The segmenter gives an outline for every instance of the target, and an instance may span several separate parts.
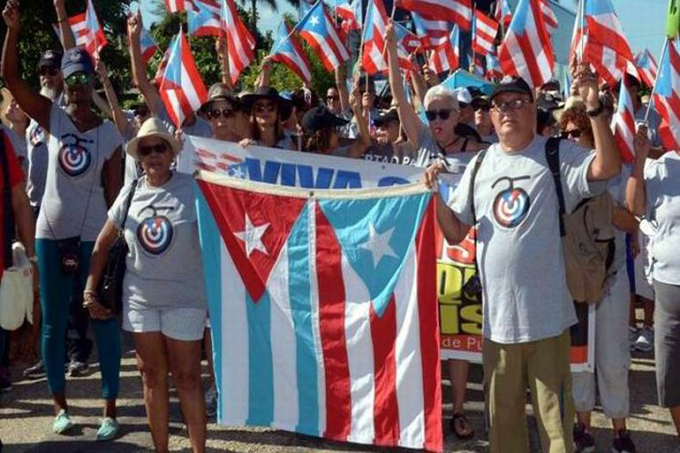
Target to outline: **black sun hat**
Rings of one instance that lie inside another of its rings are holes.
[[[344,126],[350,122],[333,114],[324,106],[318,106],[312,108],[306,112],[301,121],[304,130],[308,132],[314,132],[327,127],[333,127]]]
[[[256,101],[264,99],[273,101],[281,108],[286,106],[291,102],[279,95],[278,91],[272,87],[259,87],[252,93],[245,94],[239,97],[242,103],[249,111]]]

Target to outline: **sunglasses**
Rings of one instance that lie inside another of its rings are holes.
[[[450,116],[453,111],[453,109],[441,109],[439,110],[429,110],[425,112],[426,117],[429,121],[433,121],[437,119],[438,116],[441,120],[448,120]]]
[[[65,83],[70,87],[74,87],[78,85],[88,85],[91,79],[89,74],[82,72],[77,72],[65,78]]]
[[[44,76],[48,75],[49,76],[56,76],[59,72],[59,70],[55,68],[51,67],[41,67],[39,71],[40,75]]]
[[[223,109],[213,109],[206,112],[206,115],[208,119],[216,119],[220,117],[221,116],[227,119],[234,117],[235,113],[236,112],[232,109],[227,108]]]
[[[571,129],[573,130],[564,131],[561,133],[561,137],[565,139],[576,139],[580,137],[581,135],[581,130],[579,129]]]
[[[262,104],[258,104],[254,105],[253,110],[258,113],[262,113],[266,111],[269,112],[274,112],[277,108],[276,104],[272,103],[260,103]]]
[[[521,110],[523,108],[527,105],[532,103],[532,101],[527,99],[516,99],[511,101],[505,102],[493,102],[491,107],[496,110],[504,113],[508,112]]]
[[[337,101],[339,100],[339,96],[335,95],[330,95],[326,97],[327,100],[332,101]]]
[[[489,112],[491,108],[490,105],[478,105],[475,107],[475,111],[480,111]]]
[[[167,152],[168,148],[167,144],[163,142],[152,146],[139,146],[138,152],[141,157],[146,157],[150,155],[154,152],[161,155]]]

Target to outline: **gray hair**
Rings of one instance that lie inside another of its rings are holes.
[[[425,108],[427,109],[430,103],[436,99],[447,100],[451,105],[453,109],[457,111],[459,110],[459,106],[456,94],[456,92],[449,89],[441,85],[437,85],[429,89],[425,95],[423,103]]]

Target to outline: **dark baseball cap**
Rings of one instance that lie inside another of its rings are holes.
[[[61,65],[63,54],[61,51],[53,50],[47,50],[42,54],[40,59],[38,63],[38,69],[45,67],[53,67],[59,69]]]
[[[392,122],[399,122],[400,120],[398,113],[396,109],[391,109],[381,114],[376,118],[374,119],[374,123],[376,127],[382,127],[383,125],[387,125]]]
[[[349,121],[341,118],[333,114],[324,106],[317,106],[308,110],[303,117],[301,123],[305,131],[312,132],[320,130],[324,128],[343,126],[349,123]]]
[[[498,95],[504,93],[516,93],[529,95],[533,99],[534,95],[533,91],[523,78],[519,77],[507,76],[501,80],[500,83],[496,84],[490,98],[491,102]]]
[[[64,79],[75,73],[82,72],[90,74],[94,73],[94,66],[90,56],[82,47],[76,47],[67,50],[62,59],[61,64],[61,68]]]

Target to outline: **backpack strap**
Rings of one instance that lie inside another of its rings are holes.
[[[556,137],[549,137],[545,146],[545,153],[548,166],[553,178],[559,206],[559,218],[560,236],[564,238],[565,234],[564,216],[566,215],[566,205],[561,180],[559,146],[561,139]]]
[[[484,149],[478,153],[476,161],[472,171],[470,180],[469,191],[471,199],[471,210],[473,218],[473,228],[476,224],[477,220],[474,199],[474,195],[475,181],[483,160],[485,156],[488,149]]]

